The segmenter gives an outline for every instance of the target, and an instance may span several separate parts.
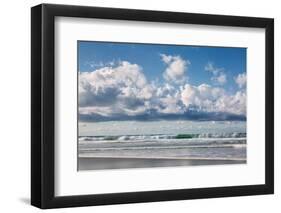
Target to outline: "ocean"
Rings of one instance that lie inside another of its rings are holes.
[[[242,121],[151,121],[147,122],[133,121],[112,121],[108,122],[99,122],[79,123],[79,130],[78,153],[80,159],[85,158],[95,158],[134,159],[158,159],[205,160],[218,160],[215,162],[224,162],[228,160],[246,163],[246,136],[246,122]]]

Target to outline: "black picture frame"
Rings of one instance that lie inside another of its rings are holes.
[[[42,209],[53,208],[98,205],[130,203],[164,201],[175,200],[237,196],[268,194],[274,193],[274,20],[270,18],[263,18],[217,15],[154,11],[95,7],[42,4],[31,8],[31,204]],[[209,25],[246,27],[255,28],[264,28],[266,33],[265,64],[266,103],[265,154],[265,184],[259,185],[231,186],[208,188],[186,189],[122,193],[63,196],[57,197],[54,195],[55,183],[54,157],[55,145],[55,107],[54,62],[55,58],[54,49],[54,21],[56,16],[110,19],[155,22]]]

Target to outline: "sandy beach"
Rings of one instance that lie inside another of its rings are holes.
[[[164,167],[185,166],[189,166],[212,165],[235,164],[245,164],[247,160],[234,159],[236,160],[213,159],[185,159],[159,158],[155,159],[151,158],[130,158],[100,157],[80,157],[78,160],[78,170],[82,171],[83,170],[92,170],[113,169],[136,168]]]

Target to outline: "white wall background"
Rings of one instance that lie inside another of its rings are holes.
[[[30,189],[30,7],[43,2],[35,0],[23,1],[19,0],[1,1],[0,18],[1,27],[0,38],[0,59],[1,68],[0,87],[1,101],[0,118],[1,126],[0,167],[1,171],[0,180],[0,212],[39,212],[40,210],[29,205]],[[156,10],[164,10],[188,12],[218,14],[251,16],[270,17],[275,18],[275,107],[275,173],[275,195],[255,196],[230,198],[208,199],[137,204],[115,205],[107,206],[49,210],[53,212],[90,212],[94,211],[101,212],[173,212],[225,212],[278,212],[281,206],[281,170],[280,166],[281,158],[280,151],[281,147],[279,143],[281,138],[278,130],[281,126],[281,98],[280,94],[281,88],[281,75],[278,71],[281,67],[279,59],[281,52],[280,40],[281,36],[281,17],[279,1],[270,0],[258,1],[234,0],[230,1],[218,0],[207,1],[199,0],[186,1],[176,0],[165,1],[161,0],[150,1],[110,0],[82,0],[78,1],[72,0],[61,0],[53,1],[45,0],[44,3],[70,4],[76,4],[94,6],[117,7]]]

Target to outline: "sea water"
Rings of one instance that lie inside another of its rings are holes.
[[[97,122],[79,123],[79,134],[78,149],[79,157],[112,157],[133,158],[178,159],[191,159],[246,160],[246,122],[242,121],[151,121],[147,122],[135,121],[112,121],[108,122]]]

